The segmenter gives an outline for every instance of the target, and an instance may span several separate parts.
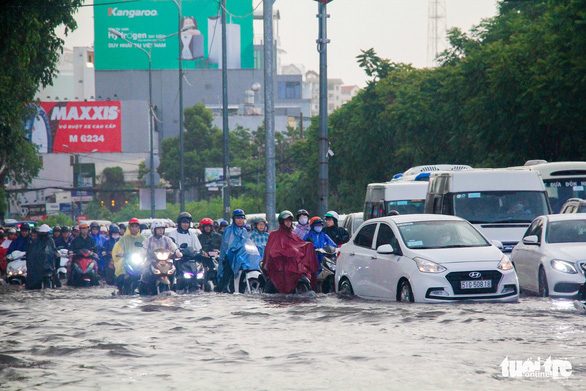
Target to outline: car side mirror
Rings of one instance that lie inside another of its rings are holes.
[[[496,240],[492,240],[492,244],[500,250],[502,251],[504,248],[503,243],[500,241]]]
[[[531,235],[524,238],[523,239],[523,243],[527,245],[539,245],[539,239],[537,235]]]
[[[386,244],[379,246],[377,249],[377,253],[382,254],[395,254],[395,250],[393,249],[392,245],[388,244]]]

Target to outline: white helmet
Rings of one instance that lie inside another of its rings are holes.
[[[51,232],[51,228],[46,224],[44,224],[40,226],[38,230],[39,233],[49,233]]]
[[[154,235],[156,228],[166,228],[166,227],[163,221],[159,220],[155,220],[151,225],[151,229]]]
[[[337,223],[339,219],[339,217],[338,213],[332,210],[330,211],[328,211],[325,215],[325,217],[330,217],[334,218]]]

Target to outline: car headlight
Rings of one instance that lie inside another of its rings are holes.
[[[497,267],[498,269],[503,270],[507,270],[514,269],[512,268],[514,267],[508,256],[504,255],[503,256]]]
[[[446,268],[436,263],[423,258],[417,257],[413,258],[413,259],[417,264],[418,269],[422,272],[425,273],[439,273],[443,272],[447,270]]]
[[[574,264],[571,262],[566,261],[562,260],[555,259],[550,262],[553,269],[564,273],[573,274],[577,274],[578,272]]]

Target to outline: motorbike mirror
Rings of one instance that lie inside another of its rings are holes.
[[[134,243],[134,246],[137,247],[142,248],[143,246],[143,244],[142,243],[137,241],[137,242]]]

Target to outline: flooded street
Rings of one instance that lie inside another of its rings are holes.
[[[112,288],[70,289],[31,292],[0,285],[1,344],[0,353],[0,389],[56,389],[125,390],[129,389],[276,390],[324,389],[419,390],[471,389],[482,390],[586,390],[586,314],[577,311],[569,301],[524,297],[516,304],[456,304],[434,305],[392,303],[342,299],[334,295],[318,295],[313,297],[255,296],[212,294],[113,298]],[[571,376],[556,378],[504,377],[500,365],[507,356],[511,360],[568,360],[572,366]]]

